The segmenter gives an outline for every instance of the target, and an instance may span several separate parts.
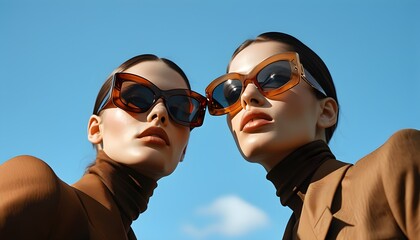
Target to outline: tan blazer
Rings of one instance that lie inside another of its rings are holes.
[[[335,160],[328,160],[317,170],[313,177],[306,193],[300,218],[297,222],[293,222],[293,217],[286,228],[284,239],[395,239],[420,239],[420,131],[414,130],[401,130],[395,134],[383,145],[376,150],[360,160],[352,166]]]
[[[69,185],[60,180],[46,163],[32,156],[22,156],[16,157],[0,165],[0,240],[43,239],[76,240],[90,239],[99,240],[113,240],[136,239],[135,235],[130,226],[133,220],[137,218],[138,214],[146,209],[148,200],[156,186],[156,182],[136,175],[128,169],[115,163],[100,151],[96,162],[78,182],[73,185]]]

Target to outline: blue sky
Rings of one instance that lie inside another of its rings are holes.
[[[343,161],[353,162],[378,147],[396,130],[404,128],[420,128],[420,14],[419,1],[368,1],[364,0],[342,1],[290,1],[268,0],[255,1],[241,0],[213,1],[184,0],[176,1],[150,0],[92,1],[70,0],[9,1],[0,0],[0,68],[1,72],[0,164],[15,155],[26,154],[37,156],[48,163],[62,180],[70,184],[78,180],[86,167],[96,156],[86,137],[86,127],[97,92],[108,74],[121,63],[132,56],[144,53],[153,53],[173,60],[183,68],[190,79],[193,89],[203,94],[208,83],[223,73],[233,50],[243,41],[265,31],[281,31],[296,36],[319,54],[327,64],[335,81],[341,107],[340,123],[330,145],[337,158]],[[193,131],[186,157],[174,174],[161,180],[150,201],[148,210],[132,225],[139,239],[152,240],[170,239],[175,240],[280,239],[291,211],[281,206],[273,185],[265,179],[266,172],[261,166],[245,162],[238,152],[223,117],[213,117],[207,114],[204,126]]]

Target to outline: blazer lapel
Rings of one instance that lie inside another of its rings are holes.
[[[330,210],[334,195],[346,171],[352,165],[335,160],[327,160],[316,172],[313,177],[306,193],[301,214],[299,226],[297,232],[299,239],[325,239],[332,220],[333,216]]]

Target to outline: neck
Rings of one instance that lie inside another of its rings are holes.
[[[156,181],[140,174],[132,169],[124,165],[118,163],[109,158],[103,151],[99,151],[95,164],[88,169],[86,175],[96,176],[104,184],[111,195],[113,200],[118,207],[122,219],[125,227],[128,230],[133,220],[137,219],[140,213],[144,212],[147,208],[148,201],[157,185]]]
[[[328,146],[323,140],[318,140],[304,145],[291,153],[282,160],[268,172],[267,179],[273,183],[277,190],[276,194],[280,197],[281,205],[288,206],[295,212],[296,215],[300,215],[300,213],[303,203],[306,191],[309,185],[311,178],[317,169],[328,159],[335,158]]]
[[[288,151],[282,151],[282,153],[276,153],[276,158],[274,162],[273,159],[264,159],[264,161],[260,160],[255,162],[261,162],[263,166],[267,173],[269,172],[277,165],[281,162],[294,151],[292,150]]]

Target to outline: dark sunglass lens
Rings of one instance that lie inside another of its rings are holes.
[[[219,84],[214,90],[212,96],[213,100],[212,104],[214,108],[218,108],[221,109],[226,108],[232,105],[237,102],[240,97],[240,95],[242,91],[242,84],[240,80],[230,79]]]
[[[186,123],[193,123],[198,121],[197,117],[201,116],[198,114],[200,110],[200,102],[196,99],[188,96],[182,95],[175,95],[170,97],[167,101],[167,105],[169,114],[174,118],[175,118],[175,121]]]
[[[291,78],[291,67],[289,62],[287,61],[278,61],[273,63],[272,63],[263,68],[257,75],[257,80],[263,90],[266,91],[279,88],[286,84]]]
[[[124,81],[121,87],[121,100],[127,107],[140,109],[140,111],[147,111],[152,105],[154,101],[154,95],[153,91],[149,88],[145,86],[135,82],[129,81]]]

